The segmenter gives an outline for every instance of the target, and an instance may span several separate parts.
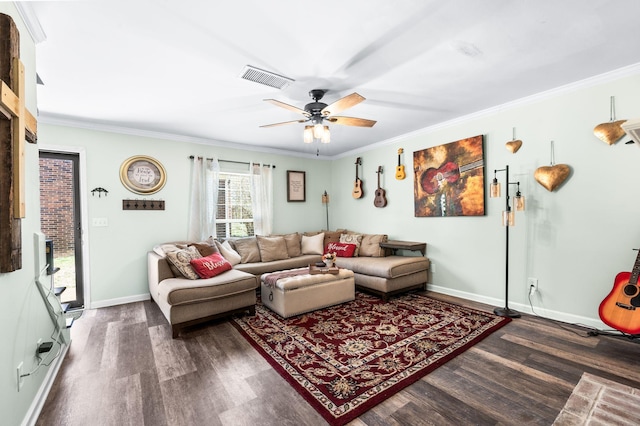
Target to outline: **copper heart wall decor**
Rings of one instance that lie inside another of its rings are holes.
[[[565,164],[556,164],[558,165],[547,166],[543,166],[536,169],[534,173],[534,177],[537,182],[549,191],[552,192],[562,184],[566,180],[569,175],[571,170],[569,166]]]
[[[555,161],[554,156],[554,141],[551,141],[550,145],[551,151],[551,165],[539,167],[534,171],[534,177],[537,182],[549,191],[552,192],[556,189],[561,186],[564,181],[569,177],[571,170],[570,166],[563,164],[554,164]]]
[[[615,143],[626,134],[625,130],[620,126],[627,121],[625,120],[620,120],[612,122],[598,124],[594,129],[594,135],[601,140],[609,145],[613,145]]]
[[[625,130],[621,126],[626,120],[615,120],[615,100],[614,96],[610,96],[610,122],[597,125],[594,129],[594,133],[597,138],[611,146],[626,134]]]
[[[512,140],[514,141],[507,142],[505,145],[507,150],[511,151],[510,152],[515,154],[520,148],[522,145],[522,141],[520,140]]]
[[[515,129],[513,126],[512,131],[512,141],[507,142],[506,141],[505,146],[507,150],[514,154],[520,149],[523,143],[521,140],[516,140]]]

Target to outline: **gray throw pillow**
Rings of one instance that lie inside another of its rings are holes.
[[[297,257],[302,255],[301,248],[301,235],[297,233],[290,233],[292,234],[287,234],[283,236],[286,244],[288,255],[290,258]]]
[[[234,240],[233,241],[236,251],[240,254],[241,258],[241,263],[252,263],[261,261],[260,253],[256,238],[254,237],[247,237]]]
[[[287,247],[284,237],[280,236],[256,236],[257,244],[259,248],[260,256],[262,262],[267,262],[285,259],[289,258]]]

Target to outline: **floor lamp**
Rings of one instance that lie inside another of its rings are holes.
[[[326,225],[327,225],[326,229],[329,230],[329,220],[328,209],[329,197],[326,191],[327,190],[325,190],[322,196],[322,202],[325,206],[326,210]]]
[[[515,226],[515,214],[510,204],[510,200],[509,189],[510,185],[517,185],[516,194],[514,198],[514,207],[516,211],[523,211],[525,207],[525,200],[520,191],[519,182],[509,182],[509,167],[507,164],[504,169],[498,169],[494,170],[494,178],[490,187],[490,198],[496,198],[501,196],[501,186],[497,179],[497,172],[505,172],[506,177],[505,192],[505,209],[502,213],[502,223],[505,228],[506,241],[505,260],[505,303],[504,307],[498,307],[493,310],[495,314],[503,317],[518,318],[522,315],[514,310],[509,308],[508,304],[509,278],[509,227]]]

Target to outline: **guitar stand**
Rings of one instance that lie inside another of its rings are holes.
[[[613,332],[598,330],[591,330],[587,332],[588,336],[596,336],[600,335],[604,336],[621,337],[625,337],[631,340],[638,339],[640,338],[640,334],[628,334],[620,332]]]

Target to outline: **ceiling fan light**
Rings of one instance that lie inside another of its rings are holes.
[[[322,138],[321,137],[321,142],[326,144],[330,143],[330,133],[329,126],[324,126],[324,130]]]
[[[305,143],[309,144],[313,142],[314,137],[313,132],[313,126],[305,126],[304,133],[303,132],[304,143]]]
[[[320,139],[323,137],[324,131],[324,127],[321,122],[317,123],[313,126],[313,135],[316,139]]]

